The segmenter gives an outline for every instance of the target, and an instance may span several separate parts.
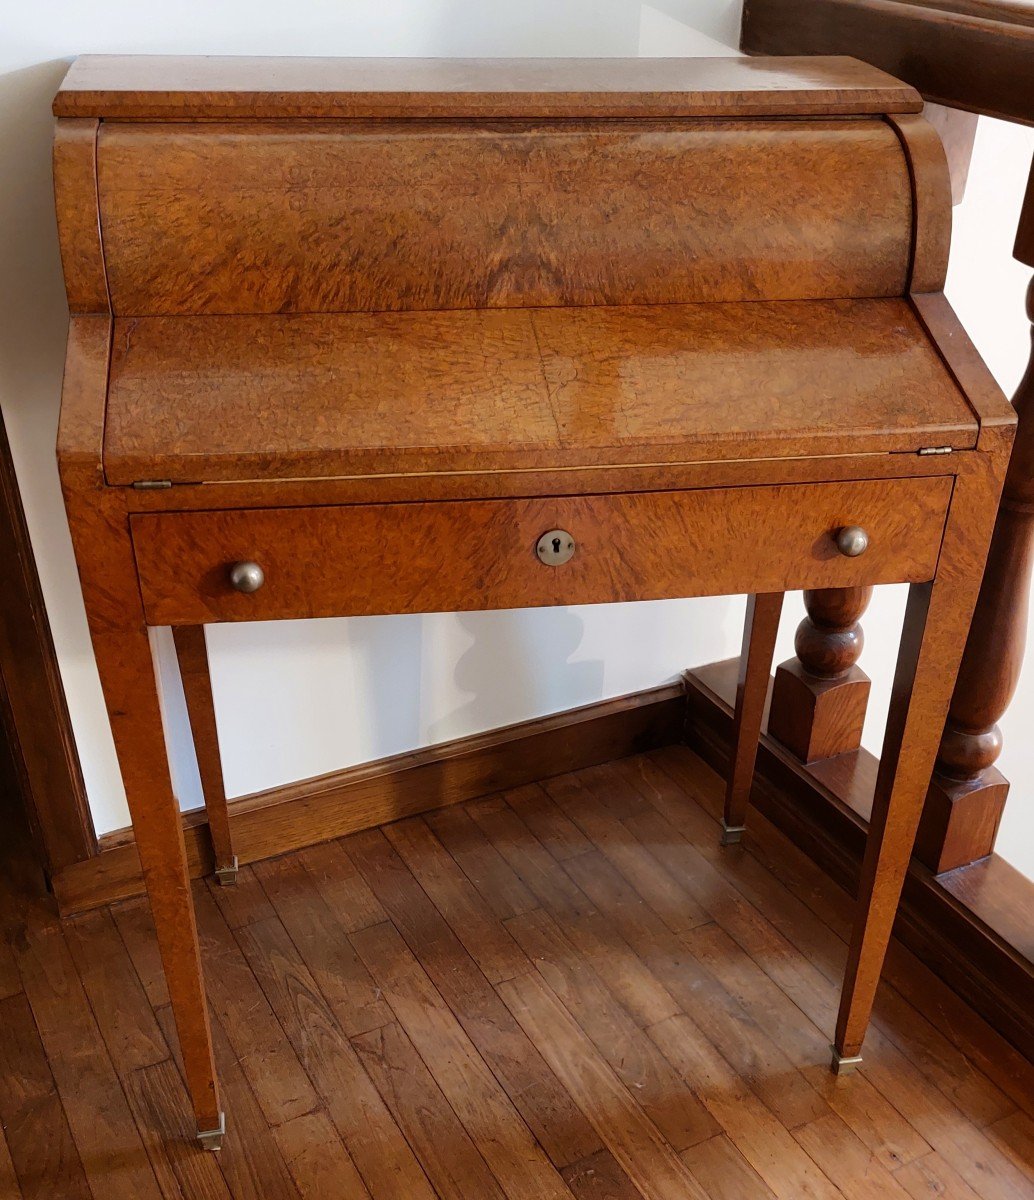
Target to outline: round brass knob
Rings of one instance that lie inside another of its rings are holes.
[[[251,561],[242,561],[234,564],[231,568],[229,574],[230,583],[239,592],[248,594],[253,593],[263,586],[265,579],[264,571],[258,563]]]
[[[864,553],[869,544],[869,536],[863,528],[856,526],[848,526],[838,529],[835,535],[835,541],[839,552],[846,557],[856,557]]]

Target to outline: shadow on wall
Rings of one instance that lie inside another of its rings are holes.
[[[3,187],[0,191],[0,219],[5,234],[0,241],[0,267],[5,286],[0,291],[0,382],[5,398],[5,409],[16,413],[39,388],[40,373],[53,375],[53,363],[60,363],[65,329],[65,307],[53,207],[51,163],[52,98],[68,66],[63,60],[39,64],[0,76],[0,160],[3,164]]]
[[[115,816],[125,811],[123,791],[92,654],[56,468],[55,445],[67,319],[54,212],[51,160],[53,121],[50,105],[70,60],[53,60],[0,75],[0,231],[0,398],[61,671],[77,745],[90,751],[81,755],[84,776],[99,830],[122,824]]]
[[[392,755],[594,701],[604,693],[603,660],[571,661],[581,648],[585,622],[579,610],[552,609],[381,617],[210,626],[207,632],[212,655],[213,686],[225,754],[224,765],[228,795],[243,795],[297,779],[334,771],[348,764]],[[184,714],[170,639],[158,638],[167,716],[172,728]],[[192,758],[170,755],[179,797],[188,808],[201,802]]]
[[[604,665],[603,660],[571,661],[582,643],[585,622],[578,613],[570,609],[486,613],[474,612],[457,615],[456,624],[471,640],[455,665],[454,686],[470,699],[427,727],[428,742],[433,744],[477,730],[496,728],[527,718],[527,712],[546,713],[569,707],[568,698],[577,697],[574,704],[591,702],[603,695]]]
[[[42,64],[0,76],[0,161],[3,165],[3,184],[0,188],[0,280],[0,395],[12,439],[12,448],[28,510],[42,503],[48,518],[64,518],[59,496],[55,490],[54,444],[57,430],[58,391],[65,338],[67,314],[57,242],[52,186],[51,151],[53,120],[50,110],[53,96],[68,66],[61,61]]]
[[[350,764],[406,751],[421,744],[421,712],[424,701],[424,616],[398,616],[209,626],[206,633],[211,654],[213,688],[223,749],[225,782],[229,796],[243,795],[302,778],[332,772]],[[179,769],[172,758],[177,793],[186,805],[199,803],[192,758]],[[169,686],[168,697],[179,689]]]

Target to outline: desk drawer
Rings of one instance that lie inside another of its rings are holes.
[[[147,621],[158,625],[350,615],[515,608],[926,580],[934,573],[951,486],[950,476],[911,479],[504,500],[140,514],[130,518]],[[568,530],[577,543],[573,558],[558,567],[544,565],[535,554],[540,535],[554,529]],[[264,584],[249,595],[236,591],[229,580],[232,565],[247,560],[261,565]],[[870,546],[860,557],[843,557],[832,535],[848,524],[865,528]]]

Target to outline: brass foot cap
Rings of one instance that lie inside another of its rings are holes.
[[[217,880],[221,886],[231,886],[236,884],[238,879],[238,858],[234,854],[231,865],[222,867],[216,869],[215,874]]]
[[[723,820],[722,827],[722,831],[720,839],[721,845],[727,845],[736,844],[740,842],[746,829],[745,825],[737,826],[728,826]]]
[[[838,1052],[836,1048],[831,1046],[832,1059],[831,1064],[831,1070],[838,1075],[844,1075],[852,1073],[860,1067],[863,1061],[861,1055],[851,1056],[843,1056]]]
[[[222,1145],[222,1141],[226,1131],[226,1122],[225,1113],[221,1111],[218,1128],[204,1131],[198,1129],[197,1139],[205,1150],[219,1151]]]

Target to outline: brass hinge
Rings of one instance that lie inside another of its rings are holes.
[[[953,453],[953,447],[949,446],[939,446],[937,447],[928,447],[919,449],[917,453],[920,455],[943,455]]]
[[[133,482],[131,486],[137,490],[158,490],[172,488],[172,480],[141,480]]]

